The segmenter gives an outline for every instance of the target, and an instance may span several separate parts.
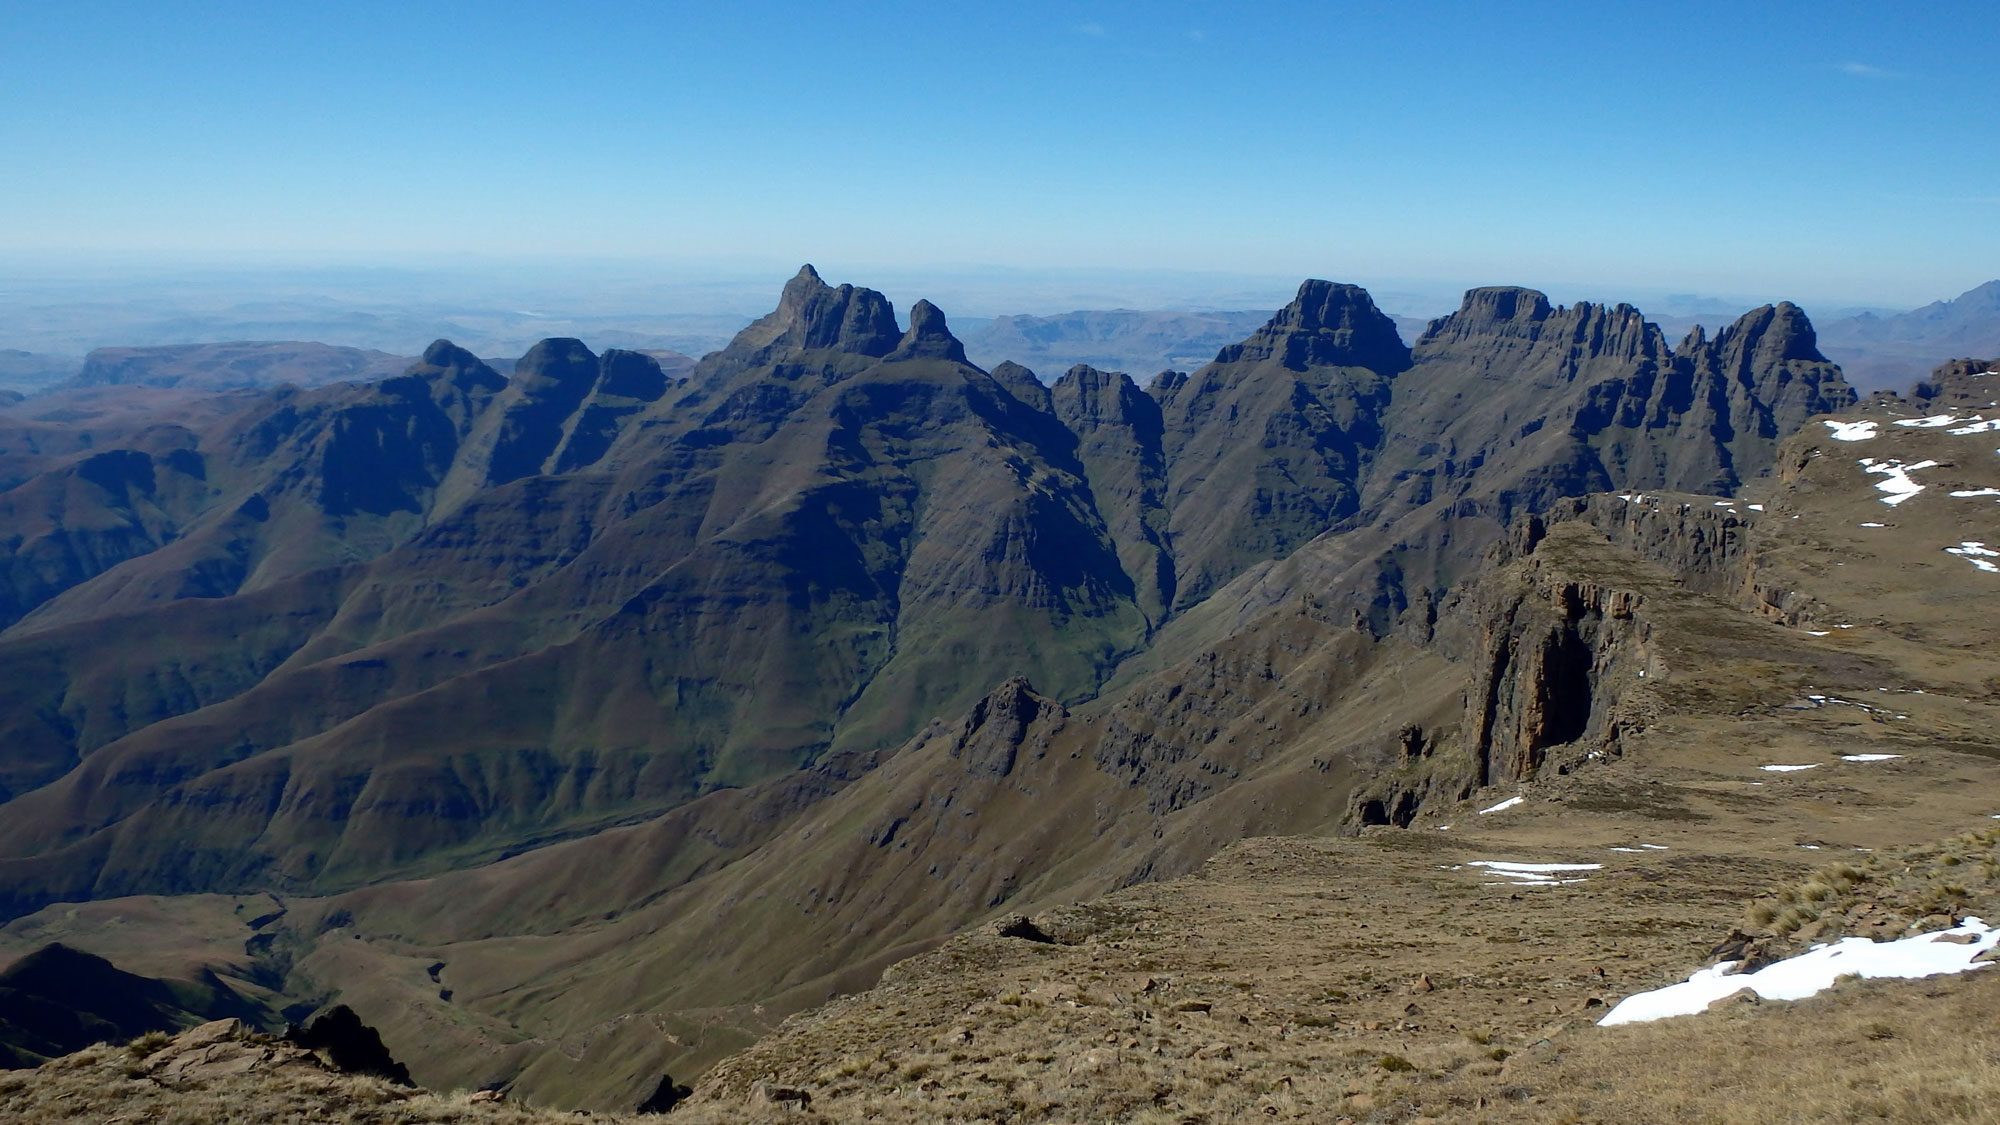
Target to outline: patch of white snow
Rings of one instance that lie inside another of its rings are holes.
[[[1521,796],[1515,796],[1485,809],[1479,811],[1479,815],[1485,815],[1505,810],[1522,804],[1525,799]]]
[[[1902,756],[1897,754],[1875,753],[1842,755],[1842,760],[1852,762],[1876,762],[1896,759]]]
[[[1941,414],[1918,419],[1897,420],[1894,424],[1902,427],[1919,428],[1938,428],[1958,423],[1963,420],[1951,414]]]
[[[1828,420],[1823,423],[1832,431],[1831,435],[1835,440],[1851,442],[1873,439],[1877,436],[1877,422],[1873,420],[1866,420],[1854,422],[1841,422]]]
[[[1818,764],[1803,764],[1799,765],[1777,764],[1766,764],[1759,767],[1762,771],[1773,772],[1791,772],[1807,770],[1818,768]]]
[[[1876,490],[1889,494],[1881,499],[1884,504],[1895,506],[1923,490],[1924,486],[1917,483],[1909,476],[1911,472],[1936,466],[1938,462],[1927,460],[1907,465],[1895,459],[1878,460],[1871,458],[1862,458],[1859,462],[1867,473],[1882,475],[1885,479],[1875,484]]]
[[[1964,541],[1959,546],[1945,548],[1946,552],[1962,558],[1983,572],[2000,573],[2000,567],[1987,560],[2000,557],[2000,552],[1987,548],[1982,541]]]
[[[1879,943],[1857,937],[1842,939],[1747,974],[1732,974],[1737,962],[1726,962],[1696,972],[1684,983],[1627,997],[1598,1023],[1605,1026],[1641,1022],[1702,1012],[1713,1002],[1747,988],[1766,1000],[1798,1000],[1818,994],[1843,976],[1856,975],[1866,978],[1917,978],[1966,972],[1986,967],[1973,959],[2000,944],[2000,930],[1989,929],[1980,919],[1968,917],[1963,924],[1948,930]],[[1963,945],[1948,938],[1973,938]]]

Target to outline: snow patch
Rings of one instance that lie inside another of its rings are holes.
[[[1465,865],[1484,869],[1489,873],[1500,876],[1503,881],[1489,882],[1481,885],[1494,886],[1553,886],[1568,885],[1587,881],[1577,873],[1599,870],[1603,865],[1594,863],[1571,864],[1524,863],[1508,861],[1470,861]]]
[[[1747,988],[1766,1000],[1798,1000],[1818,994],[1843,976],[1856,975],[1866,978],[1915,978],[1961,973],[1986,967],[1973,959],[2000,943],[2000,930],[1989,929],[1980,919],[1968,917],[1963,924],[1948,930],[1879,943],[1857,936],[1817,947],[1749,974],[1733,974],[1737,962],[1726,962],[1696,972],[1683,983],[1625,998],[1598,1023],[1603,1026],[1642,1022],[1702,1012],[1715,1001]],[[1947,937],[1973,938],[1968,944],[1958,944]]]
[[[1988,487],[1974,490],[1966,490],[1954,491],[1949,494],[1955,498],[1970,498],[1990,496],[2000,497],[2000,489]]]
[[[1836,440],[1850,442],[1868,440],[1877,437],[1877,422],[1873,420],[1866,420],[1854,422],[1841,422],[1828,420],[1823,423],[1832,431],[1831,437]]]
[[[1946,414],[1941,414],[1918,419],[1897,420],[1894,424],[1902,427],[1919,428],[1939,428],[1956,424],[1963,420],[1954,415]]]
[[[1881,528],[1885,526],[1884,524],[1877,522],[1864,522],[1859,525],[1860,527],[1867,528]]]
[[[1897,754],[1875,753],[1842,755],[1842,760],[1852,762],[1876,762],[1896,759],[1902,756]]]
[[[1818,764],[1802,764],[1798,765],[1782,764],[1766,764],[1759,767],[1762,771],[1773,772],[1791,772],[1807,770],[1818,768]]]
[[[1505,810],[1522,804],[1525,799],[1521,796],[1515,796],[1485,809],[1479,811],[1479,815],[1485,815]]]
[[[1970,435],[2000,430],[2000,419],[1987,420],[1979,418],[1974,418],[1966,425],[1949,429],[1948,433],[1954,435]]]
[[[1867,473],[1883,475],[1885,479],[1875,484],[1876,490],[1889,494],[1881,499],[1884,504],[1894,506],[1923,490],[1924,486],[1917,483],[1909,476],[1909,472],[1935,467],[1938,462],[1927,460],[1907,465],[1891,458],[1879,461],[1873,458],[1862,458],[1859,463]]]
[[[1990,573],[2000,573],[2000,567],[1988,560],[2000,557],[2000,552],[1987,548],[1982,541],[1964,541],[1959,546],[1945,548],[1946,552],[1960,557],[1982,571]]]

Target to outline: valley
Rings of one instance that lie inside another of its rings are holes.
[[[1996,542],[1993,363],[1948,366],[1910,398],[1858,399],[1798,308],[1781,303],[1672,344],[1632,306],[1556,305],[1529,289],[1481,288],[1409,342],[1361,288],[1319,281],[1209,363],[1150,382],[1079,365],[1048,382],[1015,363],[975,366],[937,308],[822,280],[806,266],[771,313],[689,368],[562,338],[536,344],[508,376],[444,340],[396,377],[313,388],[81,388],[4,408],[6,750],[0,752],[0,962],[62,942],[149,978],[214,977],[276,1024],[338,1001],[358,1011],[425,1087],[502,1090],[518,1104],[629,1113],[669,1076],[692,1083],[691,1120],[796,1116],[794,1089],[826,1120],[1354,1120],[1619,1118],[1644,1085],[1578,1095],[1566,1075],[1607,1073],[1663,1037],[1783,1032],[1784,1004],[1702,1018],[1721,1030],[1594,1029],[1607,1005],[1696,970],[1758,900],[1838,860],[1861,864],[1990,829],[2000,748],[1986,550]],[[1752,935],[1776,948],[1865,925],[1894,934],[2000,908],[1987,881],[1940,905],[1912,889]],[[1917,1036],[1908,993],[1872,984],[1851,1004],[1880,1005]],[[1958,1004],[1991,1004],[1982,973],[1941,985]]]

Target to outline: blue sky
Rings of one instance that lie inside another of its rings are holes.
[[[388,263],[467,255],[632,259],[789,272],[800,260],[864,284],[871,268],[1160,269],[1351,279],[1440,278],[1920,304],[2000,275],[2000,4],[1153,3],[1145,4],[382,3],[302,4],[1,2],[7,13],[0,45],[0,254],[52,262],[110,256]]]

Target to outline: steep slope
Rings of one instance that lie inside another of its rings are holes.
[[[1470,291],[1460,311],[1437,321],[1418,342],[1375,426],[1391,437],[1365,456],[1366,473],[1356,484],[1355,514],[1275,564],[1249,567],[1233,585],[1169,629],[1155,649],[1162,654],[1183,654],[1307,588],[1328,601],[1349,603],[1379,631],[1403,627],[1425,636],[1439,597],[1478,569],[1485,551],[1521,519],[1563,498],[1604,489],[1658,488],[1724,494],[1770,469],[1778,442],[1813,414],[1852,405],[1855,394],[1816,350],[1811,325],[1790,304],[1751,311],[1712,341],[1697,331],[1675,349],[1631,306],[1554,308],[1539,292],[1505,287]]]
[[[1178,579],[1173,603],[1179,609],[1199,601],[1253,562],[1278,558],[1359,510],[1361,478],[1384,435],[1380,418],[1391,397],[1390,382],[1409,365],[1409,354],[1391,322],[1358,287],[1311,281],[1303,285],[1297,298],[1247,341],[1222,350],[1215,362],[1188,377],[1165,375],[1150,388],[1160,403],[1166,473],[1164,496]]]
[[[103,958],[54,943],[19,959],[0,972],[0,1068],[30,1067],[97,1043],[123,1041],[150,1031],[179,1030],[210,1019],[238,1018],[261,1022],[266,1016],[209,973],[198,982],[168,982],[122,971]]]
[[[4,831],[16,901],[130,890],[350,884],[416,865],[456,863],[673,806],[717,785],[745,784],[797,766],[832,745],[894,745],[929,715],[961,708],[1009,674],[1028,673],[1065,698],[1088,694],[1147,629],[1074,457],[1074,440],[1040,401],[1020,402],[1003,383],[967,365],[937,310],[920,302],[902,334],[877,293],[827,287],[807,270],[790,285],[779,310],[707,362],[674,401],[643,402],[661,380],[623,352],[595,358],[572,340],[545,343],[481,409],[465,412],[451,456],[419,459],[421,491],[361,495],[325,471],[318,504],[272,507],[315,522],[328,510],[408,512],[415,534],[344,580],[331,621],[315,609],[278,669],[220,700],[200,690],[178,697],[200,707],[114,736],[54,783],[16,798]],[[554,472],[598,408],[621,411],[622,429],[593,432],[606,470]],[[319,440],[378,449],[381,431],[348,422]],[[29,625],[51,629],[86,591],[45,606]],[[208,607],[213,620],[249,612],[241,593]],[[58,745],[70,720],[58,709],[42,721]],[[81,746],[44,759],[75,764]],[[91,702],[57,693],[72,714]]]

